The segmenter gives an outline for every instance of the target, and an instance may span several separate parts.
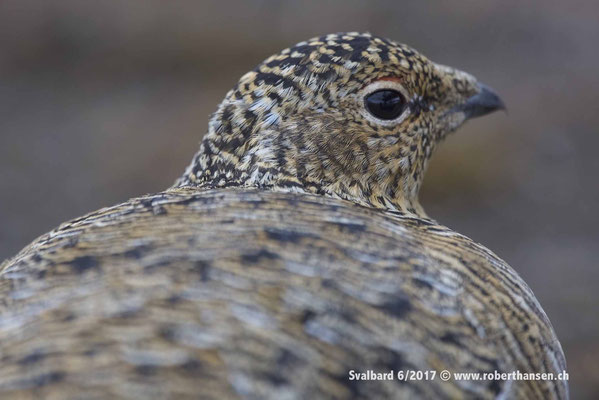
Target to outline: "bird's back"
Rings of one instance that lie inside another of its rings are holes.
[[[177,398],[389,398],[493,398],[566,398],[568,390],[561,381],[441,381],[438,372],[560,372],[566,368],[563,354],[550,323],[528,287],[510,267],[484,247],[432,221],[358,206],[345,201],[315,195],[244,189],[199,190],[181,188],[135,199],[66,223],[38,239],[0,267],[0,398]],[[350,371],[395,372],[394,380],[364,382],[350,379]],[[436,371],[434,380],[397,380],[397,371]]]

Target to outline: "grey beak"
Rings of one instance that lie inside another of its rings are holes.
[[[467,119],[473,118],[485,115],[498,110],[506,110],[504,103],[494,90],[487,86],[479,83],[479,92],[473,96],[467,99],[465,103],[457,109],[465,113]]]

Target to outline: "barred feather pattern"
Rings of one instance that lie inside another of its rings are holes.
[[[396,398],[566,398],[568,388],[560,381],[467,382],[419,381],[349,382],[349,370],[413,370],[558,372],[565,369],[563,354],[550,323],[530,289],[510,267],[484,247],[430,220],[375,210],[323,196],[243,189],[213,190],[177,189],[128,201],[69,222],[42,236],[0,269],[0,397],[95,398]]]

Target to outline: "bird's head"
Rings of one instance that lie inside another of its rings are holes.
[[[312,39],[298,44],[270,57],[244,76],[227,95],[212,118],[198,154],[175,186],[225,187],[240,186],[315,193],[345,199],[367,206],[425,215],[418,201],[418,193],[427,163],[437,143],[469,118],[482,115],[504,107],[496,94],[467,73],[434,63],[410,47],[368,34],[354,33],[339,33]]]

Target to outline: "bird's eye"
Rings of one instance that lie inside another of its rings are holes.
[[[399,91],[391,89],[381,89],[368,94],[365,98],[365,104],[368,111],[375,117],[382,120],[391,120],[395,119],[401,115],[405,107],[405,100],[403,96]]]

